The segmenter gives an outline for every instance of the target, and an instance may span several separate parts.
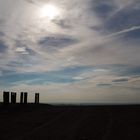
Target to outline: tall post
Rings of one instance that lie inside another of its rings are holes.
[[[16,92],[11,92],[11,103],[14,104],[16,103]]]
[[[27,104],[27,100],[28,94],[27,92],[24,92],[24,104]]]
[[[23,100],[24,94],[22,91],[20,94],[20,104],[23,104]]]
[[[9,104],[9,92],[5,92],[4,90],[3,95],[3,103],[5,104]]]
[[[35,104],[39,104],[39,93],[35,93]]]

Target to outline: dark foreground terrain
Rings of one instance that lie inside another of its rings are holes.
[[[44,104],[37,105],[33,104],[21,105],[18,104],[5,106],[1,104],[0,107],[0,140],[128,140],[132,140],[140,139],[140,106],[99,106],[60,106],[42,105]]]

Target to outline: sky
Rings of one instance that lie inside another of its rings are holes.
[[[140,103],[140,38],[140,0],[58,0],[0,0],[0,93],[1,91],[0,100],[2,100],[2,93],[4,90],[9,91],[15,91],[19,93],[24,91],[29,93],[29,101],[34,102],[34,92],[40,92],[40,101],[43,103]]]

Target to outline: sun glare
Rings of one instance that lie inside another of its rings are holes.
[[[55,6],[53,5],[46,5],[40,9],[39,15],[41,18],[45,18],[45,17],[50,19],[51,20],[56,18],[60,13],[59,9]]]

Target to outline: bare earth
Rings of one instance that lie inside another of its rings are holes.
[[[135,140],[140,139],[140,106],[134,106],[130,105],[122,106],[66,106],[60,106],[42,105],[44,104],[37,105],[33,104],[21,105],[17,104],[9,105],[5,106],[1,104],[0,107],[0,140],[130,140]]]

